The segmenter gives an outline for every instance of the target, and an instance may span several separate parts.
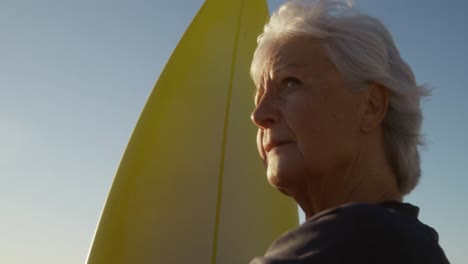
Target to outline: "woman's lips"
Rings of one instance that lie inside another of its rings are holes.
[[[266,144],[264,146],[265,153],[268,153],[273,149],[280,146],[292,143],[293,142],[287,141],[282,141],[280,142],[269,142]]]

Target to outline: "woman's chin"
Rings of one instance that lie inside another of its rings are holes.
[[[267,171],[267,176],[269,184],[276,189],[282,193],[286,195],[290,196],[287,190],[288,188],[288,178],[287,180],[284,176],[276,172],[278,171],[273,172],[271,171]]]

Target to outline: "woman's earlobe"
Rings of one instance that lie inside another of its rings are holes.
[[[385,87],[377,83],[371,83],[368,89],[367,100],[365,104],[365,109],[361,125],[361,130],[364,132],[369,132],[381,126],[386,115],[388,107],[389,94],[389,90]]]

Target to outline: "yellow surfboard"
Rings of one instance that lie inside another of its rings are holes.
[[[236,263],[248,263],[255,255],[262,255],[270,243],[282,233],[298,225],[298,217],[296,205],[269,186],[255,146],[255,128],[249,118],[252,107],[253,84],[249,76],[249,68],[256,42],[256,38],[267,19],[268,13],[265,0],[208,0],[202,7],[175,50],[160,77],[145,107],[131,138],[108,197],[88,258],[88,264],[151,263],[171,264],[176,263]]]

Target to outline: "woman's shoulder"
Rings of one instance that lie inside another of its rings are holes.
[[[298,228],[299,233],[303,228],[305,232],[310,229],[324,232],[341,233],[341,235],[350,235],[352,239],[371,237],[384,237],[388,240],[393,238],[397,240],[404,239],[407,241],[425,240],[430,241],[439,239],[434,229],[433,229],[419,221],[418,216],[419,212],[419,208],[408,203],[402,203],[394,201],[389,201],[378,204],[360,203],[348,204],[321,212],[307,221]]]
[[[295,229],[285,234],[272,244],[264,257],[268,258],[301,259],[326,260],[325,263],[345,263],[341,261],[353,259],[361,259],[363,264],[375,261],[379,263],[448,263],[446,262],[423,262],[427,260],[443,259],[444,255],[438,244],[436,231],[420,222],[417,217],[419,211],[417,207],[409,204],[394,202],[386,202],[379,204],[355,203],[345,205],[324,211],[311,218]],[[387,259],[381,259],[385,255]]]
[[[376,204],[364,203],[352,203],[343,205],[323,211],[315,215],[306,221],[305,223],[313,223],[319,221],[325,217],[332,215],[337,216],[342,218],[379,217],[392,216],[397,217],[401,217],[411,219],[417,219],[419,212],[419,208],[415,206],[408,203],[402,203],[394,201],[386,201],[381,203]]]

